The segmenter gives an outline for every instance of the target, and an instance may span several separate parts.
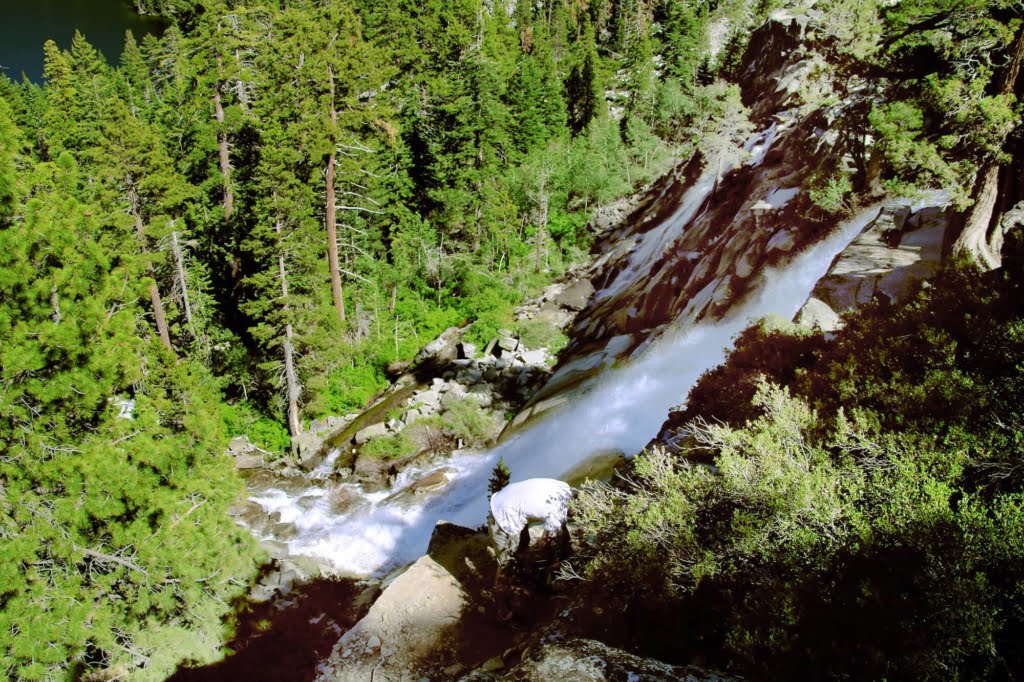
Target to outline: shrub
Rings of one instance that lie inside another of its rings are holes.
[[[1024,318],[1020,308],[1021,272],[1010,269],[980,277],[973,271],[947,270],[901,309],[877,302],[847,316],[845,327],[828,343],[819,335],[794,335],[763,323],[742,333],[725,365],[706,374],[692,391],[687,411],[690,449],[679,459],[657,449],[636,458],[632,477],[614,486],[589,484],[577,502],[580,521],[593,540],[584,574],[621,603],[627,627],[641,629],[650,654],[682,660],[697,654],[756,678],[825,677],[898,678],[1018,676],[1024,667],[1017,643],[1024,632],[1020,593],[1024,580],[1024,540],[1018,530],[1024,518],[1023,473]],[[753,372],[784,384],[797,397],[765,380],[738,382]],[[714,468],[692,464],[695,454],[704,457]],[[630,613],[644,614],[629,624]]]
[[[829,215],[837,215],[846,213],[851,209],[849,199],[853,193],[853,186],[849,174],[833,175],[824,180],[814,181],[809,190],[809,197],[815,205]]]
[[[1022,630],[1018,590],[1023,576],[1024,542],[1015,530],[1024,520],[1024,499],[1017,493],[988,501],[965,494],[953,483],[967,458],[931,439],[900,435],[865,437],[862,423],[824,419],[786,391],[762,382],[755,400],[765,414],[739,429],[697,421],[690,425],[699,447],[714,450],[717,473],[655,449],[637,458],[630,481],[619,487],[590,483],[579,496],[577,518],[594,540],[585,576],[629,604],[639,604],[658,655],[686,656],[687,652],[703,651],[751,676],[773,678],[843,676],[858,678],[986,677],[1018,657],[1015,643]]]
[[[221,408],[221,418],[224,423],[229,438],[246,435],[253,444],[263,449],[276,454],[284,454],[290,448],[291,440],[288,430],[278,421],[261,414],[257,409],[247,402],[241,401],[234,404],[223,404]]]
[[[477,447],[487,445],[496,434],[497,424],[493,416],[472,399],[462,399],[449,404],[444,413],[417,420],[415,423],[436,428],[441,434],[442,438],[433,444],[433,449],[454,447],[460,439],[464,446]]]
[[[333,371],[328,377],[326,386],[306,411],[313,415],[337,415],[360,409],[375,395],[388,386],[388,382],[380,368],[362,358],[357,358]]]
[[[373,458],[387,461],[399,459],[414,454],[416,450],[416,446],[410,438],[400,431],[399,433],[370,440],[362,446],[360,453]]]
[[[542,348],[547,348],[550,353],[554,354],[560,351],[568,342],[568,337],[559,329],[551,323],[538,320],[526,320],[517,325],[518,336],[522,344],[531,349]]]

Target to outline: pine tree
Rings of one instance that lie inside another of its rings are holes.
[[[593,28],[588,19],[585,19],[583,34],[578,43],[578,54],[566,82],[566,94],[568,124],[574,135],[580,134],[594,118],[604,111],[603,87],[599,70],[599,61],[594,40]]]
[[[500,457],[493,470],[488,485],[489,495],[493,495],[506,487],[510,481],[510,471],[503,457]]]

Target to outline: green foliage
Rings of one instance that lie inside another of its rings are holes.
[[[819,208],[829,215],[842,215],[850,210],[850,199],[853,193],[853,185],[849,175],[844,173],[830,176],[823,180],[813,181],[808,190],[811,201]]]
[[[283,454],[289,451],[291,442],[290,436],[287,430],[279,421],[262,414],[250,404],[245,402],[238,402],[234,404],[225,403],[221,404],[221,418],[224,424],[227,437],[248,436],[251,442],[259,447],[272,453]]]
[[[317,402],[308,409],[311,413],[320,415],[343,414],[360,409],[368,403],[371,398],[388,386],[387,381],[382,371],[364,356],[358,357],[334,370],[327,378],[327,384],[318,394]]]
[[[467,398],[450,403],[442,417],[445,431],[454,439],[462,439],[467,446],[478,446],[486,444],[495,434],[495,424],[493,419],[476,401]]]
[[[416,453],[417,445],[403,432],[392,435],[373,439],[362,445],[360,453],[375,459],[386,461],[401,459]]]
[[[1018,671],[1024,663],[1015,647],[1024,627],[1019,608],[1024,546],[1015,527],[1022,521],[1024,480],[1020,473],[1024,342],[1019,270],[982,279],[970,271],[949,270],[904,308],[896,310],[876,304],[849,315],[834,341],[781,324],[763,324],[743,332],[724,366],[705,374],[691,394],[677,443],[683,457],[657,449],[637,458],[630,479],[617,486],[591,485],[579,497],[579,520],[594,537],[586,573],[611,596],[644,612],[651,653],[704,656],[750,676],[843,675],[860,678],[985,677]]]
[[[552,355],[556,354],[567,345],[569,339],[563,332],[550,322],[538,320],[526,320],[517,325],[517,331],[520,342],[528,348],[534,349],[539,348],[546,348]]]
[[[482,408],[478,402],[470,398],[463,398],[449,404],[442,414],[419,419],[414,423],[435,428],[440,431],[444,441],[454,448],[460,439],[464,447],[481,447],[489,444],[496,435],[497,424],[493,416]]]
[[[510,481],[510,471],[503,457],[500,457],[493,470],[488,483],[488,491],[490,495],[493,495],[507,486]]]

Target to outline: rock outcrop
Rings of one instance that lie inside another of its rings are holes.
[[[929,206],[912,206],[905,202],[894,202],[885,206],[874,221],[838,256],[826,276],[819,281],[806,304],[802,307],[795,320],[803,326],[831,332],[842,326],[839,315],[880,297],[889,304],[901,303],[919,282],[935,274],[942,262],[943,245],[947,238],[951,211],[943,205],[944,196],[935,196],[928,199]]]
[[[467,595],[455,578],[429,556],[424,556],[391,582],[383,591],[363,618],[341,638],[317,678],[319,682],[364,682],[375,679],[409,682],[417,681],[452,663],[452,635],[467,604]]]
[[[698,668],[670,665],[657,660],[638,656],[591,639],[573,639],[547,642],[526,653],[523,661],[514,671],[500,677],[488,676],[485,671],[464,677],[464,681],[493,679],[508,680],[528,680],[532,682],[555,680],[562,682],[615,682],[622,680],[641,682],[721,682],[730,679]]]

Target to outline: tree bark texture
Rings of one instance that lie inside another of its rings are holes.
[[[1000,252],[1003,241],[1001,222],[1003,209],[997,210],[998,206],[1003,206],[1008,202],[1000,200],[1001,181],[999,175],[1007,172],[994,161],[988,161],[979,169],[973,193],[974,202],[965,217],[963,229],[952,247],[953,253],[969,257],[987,271],[1001,266]],[[1015,91],[1024,58],[1024,30],[1019,30],[1011,58],[1000,77],[1000,94],[1010,94]]]
[[[214,89],[214,102],[215,118],[220,128],[218,132],[219,160],[219,165],[223,181],[223,197],[222,201],[225,219],[230,220],[233,214],[233,193],[231,185],[231,168],[227,132],[223,128],[225,117],[220,94],[220,84]]]
[[[145,240],[144,230],[139,203],[139,198],[135,190],[135,182],[129,177],[128,181],[129,191],[129,198],[137,236],[144,256],[146,272],[151,281],[148,287],[158,333],[165,348],[173,353],[173,348],[170,340],[169,331],[161,296],[156,282],[155,273]]]
[[[294,438],[302,432],[299,416],[298,402],[301,391],[297,378],[294,362],[293,329],[290,321],[285,324],[285,336],[282,347],[284,357],[288,410],[288,422],[290,434]],[[279,245],[278,262],[282,298],[286,314],[291,310],[288,301],[288,288],[284,252]],[[279,219],[275,226],[278,236],[280,246],[282,227]]]
[[[328,245],[328,255],[332,295],[339,320],[343,325],[346,320],[344,296],[339,267],[338,246],[336,220],[335,172],[336,153],[333,147],[328,158],[326,177],[326,198],[325,217]],[[330,104],[330,115],[332,127],[332,145],[333,143],[333,133],[337,123],[337,115],[335,103],[335,92],[333,68],[328,65]]]
[[[176,231],[172,231],[171,238],[172,253],[175,261],[175,265],[178,282],[181,292],[186,320],[191,334],[193,338],[198,338],[194,326],[192,312],[188,294],[187,283],[184,264],[177,233]]]

